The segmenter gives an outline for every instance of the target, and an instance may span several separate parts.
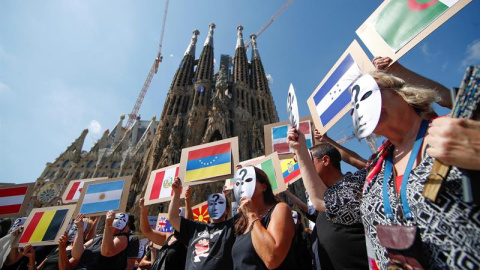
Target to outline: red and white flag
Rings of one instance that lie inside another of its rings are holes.
[[[145,198],[145,205],[149,205],[151,204],[158,203],[170,200],[173,195],[173,191],[172,186],[175,177],[178,177],[179,169],[178,164],[164,168],[158,170],[152,171],[146,190],[144,200]]]
[[[27,193],[31,193],[33,190],[33,185],[20,185],[18,186],[12,186],[0,188],[0,216],[8,215],[11,216],[16,214],[20,214],[24,202],[26,197],[27,197]]]
[[[90,178],[92,179],[88,179],[74,180],[70,181],[62,197],[62,200],[64,204],[70,203],[74,203],[78,202],[81,192],[85,183],[96,180],[107,179],[105,178]]]

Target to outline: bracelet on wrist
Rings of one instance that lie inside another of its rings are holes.
[[[249,231],[250,232],[253,228],[255,222],[261,219],[259,218],[254,219],[250,224],[248,232]]]

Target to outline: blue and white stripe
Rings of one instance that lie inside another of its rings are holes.
[[[125,180],[116,180],[118,181],[107,182],[96,184],[90,184],[87,188],[82,204],[80,211],[80,213],[87,214],[97,213],[112,210],[118,210],[120,206]]]

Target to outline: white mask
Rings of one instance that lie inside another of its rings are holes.
[[[9,234],[25,223],[25,222],[27,218],[25,217],[21,217],[23,218],[17,218],[14,222],[10,229],[9,228],[8,234]]]
[[[186,208],[183,207],[179,208],[179,215],[180,217],[184,217],[185,219],[185,209]]]
[[[77,228],[76,224],[72,224],[70,228],[67,233],[69,239],[67,240],[72,243],[73,242],[78,231],[78,226]],[[82,221],[84,222],[83,231],[84,233],[85,231],[87,226],[87,222],[86,221]]]
[[[215,219],[215,220],[219,219],[224,215],[226,208],[226,199],[224,195],[220,193],[209,194],[207,201],[208,203],[208,210],[210,218],[211,219]]]
[[[368,136],[374,131],[379,121],[381,112],[382,101],[380,89],[374,78],[370,74],[365,74],[354,83],[352,87],[352,96],[351,100],[352,108],[352,117],[355,135],[359,140]]]
[[[311,216],[312,215],[315,213],[315,209],[308,193],[308,192],[305,191],[305,193],[307,200],[308,212]]]
[[[113,227],[121,231],[126,227],[128,220],[128,215],[124,213],[117,213],[116,215],[115,213],[115,218],[113,222],[112,227]]]
[[[256,176],[255,171],[253,166],[247,166],[236,171],[234,177],[235,182],[234,187],[234,195],[238,204],[242,197],[252,198],[255,190],[256,182]]]
[[[294,221],[294,224],[297,225],[298,221],[298,213],[295,211],[291,211],[292,213],[292,217]]]

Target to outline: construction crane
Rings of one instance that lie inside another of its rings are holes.
[[[295,1],[296,0],[289,0],[273,15],[270,19],[255,35],[258,37],[273,23],[278,16],[286,10],[289,5]],[[251,42],[248,42],[245,46],[246,50],[250,46]]]
[[[134,106],[134,107],[129,115],[127,123],[125,127],[126,130],[129,130],[138,116],[138,113],[153,77],[158,71],[159,63],[162,62],[163,57],[161,54],[162,47],[166,21],[169,2],[169,0],[166,0],[162,26],[159,45],[158,52],[153,64],[150,70],[146,80],[138,97]]]

